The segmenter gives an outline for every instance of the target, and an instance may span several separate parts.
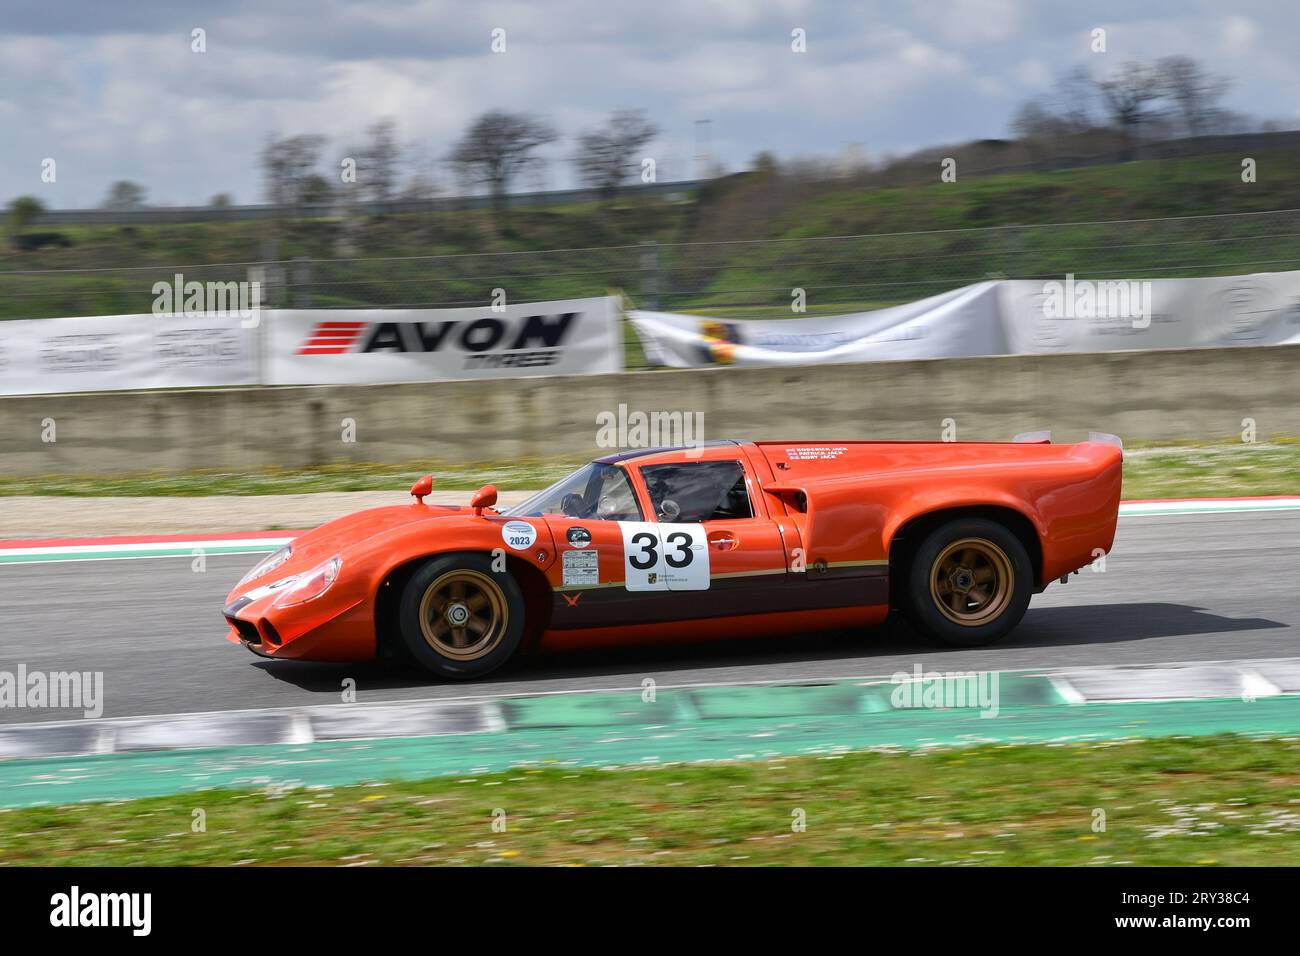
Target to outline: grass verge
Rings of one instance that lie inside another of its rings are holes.
[[[0,864],[127,865],[245,864],[398,865],[478,864],[987,865],[1277,865],[1298,858],[1300,844],[1300,743],[1292,739],[1251,740],[1223,736],[1061,746],[997,746],[912,752],[874,752],[724,764],[597,770],[529,769],[467,778],[272,792],[215,791],[113,804],[86,804],[0,812]],[[196,809],[204,812],[206,831],[193,832]],[[795,831],[801,810],[807,829]]]
[[[1124,468],[1124,496],[1129,499],[1191,497],[1217,497],[1251,495],[1300,495],[1300,441],[1287,439],[1268,443],[1247,443],[1136,447],[1126,452]]]
[[[244,472],[206,471],[161,475],[0,477],[0,496],[33,495],[82,496],[167,496],[258,495],[405,489],[422,473],[433,472],[437,489],[473,489],[491,481],[502,491],[541,488],[566,475],[584,461],[576,458],[557,457],[467,464],[428,460],[400,464],[344,463],[299,470],[268,469]],[[1300,494],[1300,441],[1288,439],[1270,443],[1137,446],[1126,451],[1124,494],[1127,499]]]
[[[435,490],[474,489],[491,482],[503,491],[544,487],[572,472],[582,461],[565,458],[517,459],[507,462],[453,463],[433,459],[397,464],[362,462],[340,463],[295,470],[273,469],[242,471],[197,470],[183,473],[82,476],[0,477],[0,496],[27,495],[86,496],[156,496],[265,495],[407,489],[422,474],[433,472]]]

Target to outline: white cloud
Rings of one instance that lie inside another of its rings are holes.
[[[1239,16],[1233,16],[1226,20],[1222,33],[1225,51],[1232,55],[1242,55],[1250,52],[1257,34],[1256,24],[1250,18]]]
[[[200,202],[222,190],[250,202],[260,197],[257,153],[272,133],[320,132],[331,138],[331,156],[355,148],[367,125],[384,115],[397,118],[400,137],[439,159],[474,115],[494,107],[545,115],[569,138],[552,148],[551,186],[569,185],[566,162],[573,135],[600,122],[615,107],[643,107],[664,131],[655,149],[683,158],[690,155],[695,120],[712,119],[713,151],[734,168],[762,149],[782,155],[835,154],[848,142],[862,142],[873,155],[1000,133],[1020,101],[1048,90],[1057,74],[1072,64],[1116,66],[1125,59],[1187,53],[1235,80],[1228,106],[1263,116],[1295,115],[1300,77],[1293,51],[1298,30],[1296,7],[1281,0],[1240,0],[1227,16],[1208,0],[1184,4],[1155,0],[1145,6],[1102,0],[1092,9],[1040,8],[1023,0],[930,0],[876,7],[812,0],[757,4],[747,0],[666,0],[656,5],[621,6],[604,0],[561,0],[468,5],[450,0],[286,0],[275,5],[239,0],[200,9],[154,0],[109,7],[98,0],[67,0],[57,6],[28,0],[7,11],[0,29],[0,179],[8,196],[32,191],[55,205],[93,205],[116,178],[138,179],[157,201]],[[1101,58],[1087,52],[1089,30],[1105,23],[1111,51]],[[40,158],[59,158],[60,181],[52,187],[39,183]],[[208,53],[191,54],[188,35],[195,25],[207,30]],[[508,53],[489,53],[490,30],[506,28]],[[807,30],[808,53],[790,51],[790,30]]]

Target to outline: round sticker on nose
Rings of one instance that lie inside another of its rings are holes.
[[[511,549],[523,550],[532,546],[536,539],[537,533],[533,525],[525,521],[512,520],[505,523],[502,527],[502,538]]]

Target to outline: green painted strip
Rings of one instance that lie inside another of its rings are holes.
[[[653,700],[646,700],[637,694],[562,694],[544,697],[508,699],[499,702],[507,727],[511,731],[543,729],[598,727],[610,728],[631,725],[669,724],[693,719],[695,715],[689,707],[689,698],[681,692],[663,692]]]
[[[569,708],[569,726],[534,726],[503,733],[287,745],[247,746],[206,750],[0,761],[0,806],[25,806],[196,792],[212,788],[256,789],[271,786],[334,786],[377,780],[473,775],[525,766],[617,766],[827,754],[878,747],[913,748],[994,742],[1013,743],[1076,742],[1142,737],[1236,733],[1247,735],[1300,735],[1300,696],[1280,696],[1247,702],[1237,699],[1003,707],[995,718],[983,718],[974,710],[892,710],[888,712],[749,717],[729,716],[657,722],[661,717],[685,716],[678,701],[636,722],[597,726],[577,723],[595,715],[583,707]],[[629,711],[642,706],[639,694],[628,694],[621,705]],[[664,692],[655,704],[667,705],[675,695]]]
[[[817,716],[841,714],[883,714],[898,711],[894,700],[901,695],[906,699],[906,684],[890,682],[853,683],[848,682],[816,686],[809,685],[705,688],[689,692],[694,709],[705,719]],[[985,676],[996,674],[998,681],[996,691],[999,708],[1067,704],[1051,681],[1042,677],[982,671]],[[932,693],[936,700],[971,706],[978,704],[980,690],[991,691],[993,685],[951,676],[943,676],[925,682],[923,693]]]

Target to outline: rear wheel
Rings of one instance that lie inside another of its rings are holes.
[[[436,557],[418,569],[405,586],[400,603],[400,630],[404,645],[420,665],[441,676],[453,679],[470,679],[487,674],[507,661],[517,650],[525,630],[525,604],[521,590],[510,573],[493,571],[490,560],[481,554],[461,554]]]
[[[1004,637],[1022,618],[1032,594],[1034,573],[1028,553],[1019,538],[1003,525],[983,518],[956,519],[933,530],[922,542],[913,557],[906,586],[906,615],[919,630],[943,643],[958,646],[982,646]]]

